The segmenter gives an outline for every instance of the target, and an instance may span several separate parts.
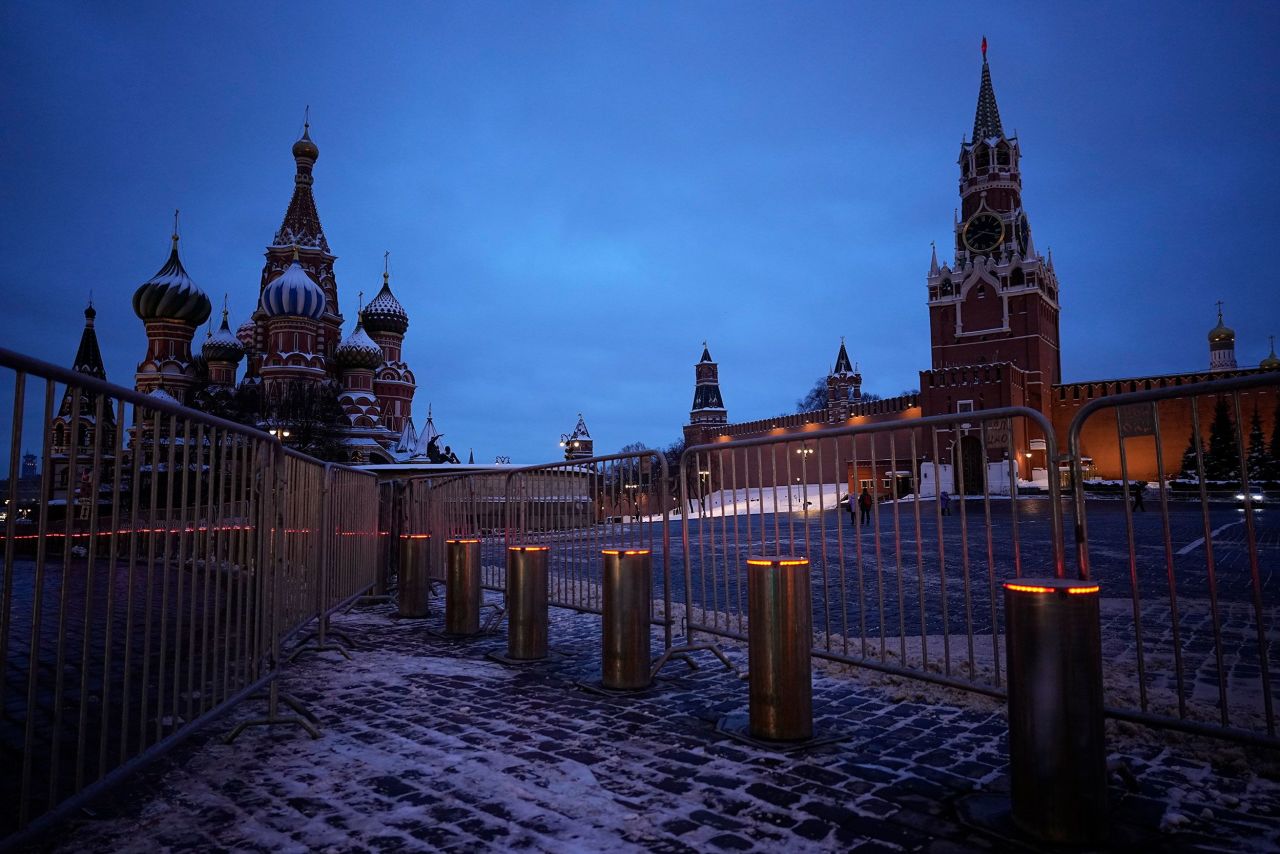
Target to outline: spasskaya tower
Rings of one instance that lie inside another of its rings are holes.
[[[1047,413],[1051,405],[1050,388],[1060,380],[1058,284],[1050,254],[1047,259],[1035,250],[1029,218],[1023,207],[1019,140],[1005,134],[996,102],[984,39],[982,72],[972,138],[962,143],[959,159],[960,208],[954,222],[954,262],[939,265],[935,248],[927,278],[931,341],[931,370],[921,372],[922,406],[926,415],[1021,404]]]

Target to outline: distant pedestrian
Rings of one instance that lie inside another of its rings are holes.
[[[850,494],[844,498],[847,503],[846,509],[849,515],[851,527],[852,526],[856,527],[857,520],[855,515],[856,513],[856,503]]]
[[[944,491],[940,493],[939,501],[942,516],[950,515],[950,496],[948,492]]]
[[[1145,512],[1144,494],[1147,484],[1143,481],[1137,481],[1133,493],[1133,499],[1132,510],[1135,512]]]
[[[861,512],[861,518],[860,520],[862,524],[869,524],[871,521],[871,509],[873,504],[873,500],[867,488],[864,487],[858,500],[858,504]]]

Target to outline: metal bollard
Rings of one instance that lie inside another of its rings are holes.
[[[445,633],[458,635],[474,635],[480,631],[481,586],[480,539],[446,539],[446,570]]]
[[[430,534],[406,534],[401,536],[398,584],[398,616],[416,618],[428,616],[430,584],[429,572],[430,560]]]
[[[1107,782],[1103,707],[1099,599],[1099,586],[1092,582],[1061,579],[1019,581],[1004,583],[1007,643],[1008,706],[1012,815],[1016,825],[1045,842],[1079,845],[1101,842],[1106,838]]]
[[[647,549],[603,549],[602,686],[614,690],[638,690],[648,687],[651,681],[650,619],[652,591],[651,551]]]
[[[805,557],[752,557],[747,560],[749,613],[748,640],[749,662],[749,733],[756,738],[780,741],[796,741],[813,738],[811,649],[812,631],[809,562]]]
[[[507,553],[506,599],[508,615],[508,658],[515,660],[535,660],[547,657],[548,641],[548,546],[510,546]]]

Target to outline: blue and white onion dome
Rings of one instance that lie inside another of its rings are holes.
[[[261,295],[261,306],[265,314],[270,317],[287,316],[320,320],[326,310],[325,291],[302,269],[295,250],[294,259],[288,268],[268,285]]]
[[[209,298],[191,279],[181,263],[178,252],[178,237],[176,233],[172,237],[171,255],[162,269],[139,287],[134,293],[132,303],[136,315],[144,321],[155,320],[171,320],[185,322],[197,326],[205,322],[211,313],[211,304]]]
[[[243,344],[229,329],[227,309],[223,308],[221,324],[218,330],[207,337],[202,347],[202,354],[206,362],[225,362],[238,363],[243,356],[245,351]]]
[[[361,369],[376,370],[383,361],[383,354],[381,349],[364,331],[362,323],[358,318],[354,331],[341,342],[334,352],[334,359],[340,369]]]
[[[404,308],[391,292],[389,285],[389,274],[384,271],[384,282],[378,294],[360,313],[364,328],[371,333],[387,332],[402,335],[407,331],[409,320]]]

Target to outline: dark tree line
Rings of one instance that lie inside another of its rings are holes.
[[[1210,425],[1207,446],[1202,440],[1198,450],[1194,429],[1182,457],[1181,478],[1197,481],[1200,464],[1206,481],[1241,481],[1241,450],[1227,397],[1222,397],[1217,400]],[[1244,457],[1249,483],[1258,483],[1280,480],[1280,404],[1273,422],[1272,433],[1269,442],[1265,437],[1260,413],[1255,405],[1251,414]]]

